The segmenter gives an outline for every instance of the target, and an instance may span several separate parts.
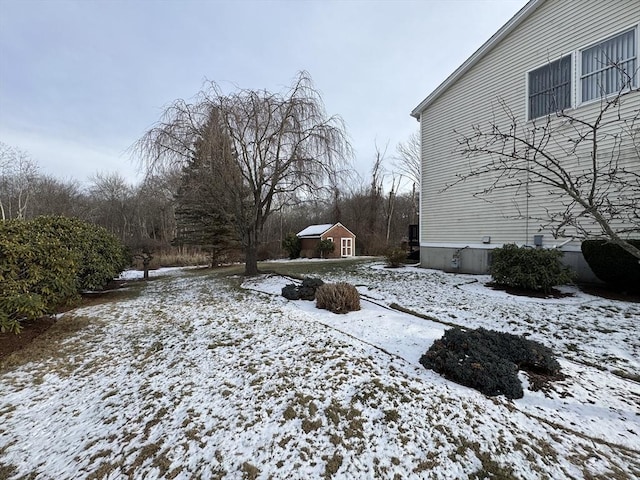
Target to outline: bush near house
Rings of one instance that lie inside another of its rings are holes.
[[[20,321],[35,319],[54,312],[61,307],[70,305],[78,301],[81,290],[101,288],[124,269],[127,264],[127,256],[124,248],[117,239],[102,228],[75,219],[60,217],[39,217],[30,221],[12,220],[0,222],[0,331],[17,333],[21,330]]]
[[[481,328],[466,331],[456,327],[446,331],[442,339],[436,341],[426,353],[420,358],[420,362],[425,368],[434,370],[454,382],[476,389],[485,394],[491,396],[504,394],[507,398],[523,398],[523,389],[517,374],[519,369],[541,375],[557,375],[560,371],[560,366],[549,348],[537,342],[514,335]]]
[[[335,245],[333,241],[329,240],[320,240],[317,247],[318,253],[320,254],[321,258],[324,258],[326,254],[333,253],[335,250]]]
[[[514,244],[507,244],[502,247],[494,249],[492,255],[492,262],[490,269],[494,284],[501,286],[549,293],[554,286],[569,283],[573,277],[570,269],[560,262],[563,254],[560,250],[552,249],[540,249],[525,247],[519,247]]]
[[[386,266],[389,268],[398,268],[403,265],[407,259],[407,254],[404,250],[395,248],[397,249],[391,249],[386,252],[385,257]]]
[[[311,301],[315,300],[317,289],[325,283],[321,279],[313,278],[304,278],[301,285],[291,284],[286,285],[282,290],[282,295],[289,300],[299,300],[299,299]]]
[[[605,240],[586,240],[582,242],[581,249],[584,257],[596,276],[604,282],[618,289],[629,291],[640,291],[640,263],[634,256],[624,250],[620,247]],[[637,248],[640,248],[640,240],[627,240]]]
[[[355,286],[343,282],[333,284],[325,284],[319,287],[316,292],[316,307],[322,309],[326,309],[339,314],[360,310],[360,296]]]
[[[301,252],[301,239],[294,233],[289,233],[282,241],[282,247],[285,252],[287,252],[289,259],[295,259],[299,257]]]

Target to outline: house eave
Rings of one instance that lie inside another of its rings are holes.
[[[504,25],[488,40],[477,50],[428,96],[416,107],[412,111],[410,115],[419,121],[421,113],[461,77],[493,49],[498,44],[543,4],[547,0],[531,0],[523,7]]]

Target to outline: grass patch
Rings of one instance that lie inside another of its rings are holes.
[[[241,468],[242,474],[242,478],[248,480],[255,480],[260,475],[260,470],[249,462],[244,462]]]

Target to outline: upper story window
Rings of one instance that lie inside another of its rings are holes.
[[[533,119],[553,113],[571,107],[572,93],[572,67],[571,56],[566,56],[528,73],[528,115],[529,119]]]
[[[584,102],[622,91],[638,85],[638,73],[637,28],[634,28],[581,51],[581,101]]]

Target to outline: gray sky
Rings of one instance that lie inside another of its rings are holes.
[[[126,151],[160,116],[162,107],[176,99],[194,97],[207,79],[216,81],[226,92],[238,87],[280,91],[289,86],[298,71],[307,69],[323,96],[327,112],[343,117],[355,152],[356,168],[365,176],[373,163],[376,143],[392,157],[397,143],[405,140],[419,125],[408,113],[525,4],[526,0],[452,0],[342,1],[300,0],[296,1],[242,0],[235,1],[167,0],[0,0],[0,141],[31,153],[42,173],[85,182],[92,174],[118,171],[133,182],[142,177]]]

